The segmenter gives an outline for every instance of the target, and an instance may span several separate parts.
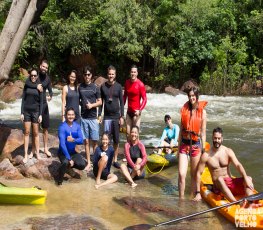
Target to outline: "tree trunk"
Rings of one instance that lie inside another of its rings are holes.
[[[8,52],[4,61],[0,68],[0,82],[7,79],[13,64],[21,46],[24,38],[30,26],[35,14],[37,10],[36,6],[37,0],[31,0],[29,5],[24,16],[17,32],[8,51]]]
[[[30,0],[13,0],[12,4],[9,11],[5,24],[0,36],[0,67],[4,61],[4,60],[15,35],[19,27],[21,21],[27,8],[29,1]]]

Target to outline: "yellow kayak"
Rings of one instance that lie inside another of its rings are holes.
[[[235,204],[228,207],[222,208],[218,210],[221,214],[234,224],[237,228],[252,229],[263,229],[263,207],[251,208],[242,208],[239,204]],[[230,202],[220,195],[215,194],[212,190],[212,186],[213,184],[211,176],[208,168],[205,168],[201,178],[201,194],[203,198],[207,203],[213,207],[221,206]],[[240,196],[236,196],[237,200],[244,198]],[[259,203],[263,204],[263,200],[258,200]]]
[[[40,204],[44,204],[46,200],[47,192],[36,187],[30,188],[29,188],[9,187],[2,184],[0,184],[0,204],[32,204],[36,205]]]

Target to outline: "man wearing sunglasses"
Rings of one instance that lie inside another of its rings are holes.
[[[99,138],[99,123],[97,117],[97,109],[102,103],[101,98],[101,94],[98,86],[95,85],[92,81],[92,75],[91,68],[88,66],[84,68],[83,75],[84,79],[84,83],[80,84],[79,89],[80,100],[81,110],[81,129],[83,134],[85,149],[87,160],[87,165],[86,170],[89,171],[91,166],[90,153],[90,144],[92,144],[93,150],[93,154],[97,145]]]

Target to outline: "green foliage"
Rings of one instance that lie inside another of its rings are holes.
[[[9,11],[10,5],[11,7],[12,0],[1,0],[0,3],[0,31],[1,31],[3,27],[7,16]]]

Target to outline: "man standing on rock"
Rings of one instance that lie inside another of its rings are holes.
[[[97,107],[101,106],[102,102],[101,101],[101,96],[99,87],[92,83],[92,75],[91,68],[88,66],[84,68],[83,74],[85,83],[80,84],[79,89],[80,100],[81,108],[81,128],[83,136],[85,140],[84,142],[86,155],[88,164],[85,170],[89,171],[91,166],[90,153],[90,140],[93,145],[93,154],[97,146],[97,143],[99,139],[99,123],[97,117]]]
[[[119,162],[118,164],[117,159],[119,148],[119,132],[120,128],[124,123],[124,105],[123,101],[122,88],[120,84],[116,80],[116,68],[113,66],[109,66],[107,74],[108,77],[108,81],[101,85],[101,91],[102,105],[99,110],[99,117],[101,116],[102,108],[104,104],[104,117],[103,121],[104,127],[104,132],[110,135],[113,141],[114,153],[113,166],[119,169],[120,167]]]
[[[49,157],[51,157],[51,153],[49,152],[48,145],[48,129],[50,125],[49,111],[48,104],[47,102],[51,101],[53,95],[50,77],[49,77],[47,73],[48,69],[48,61],[44,59],[43,61],[42,59],[39,69],[39,79],[41,83],[37,85],[32,83],[28,78],[25,83],[25,87],[32,88],[36,88],[41,92],[43,92],[43,104],[42,121],[41,126],[43,130],[43,131],[44,153]],[[34,153],[35,149],[34,145],[32,148],[32,152]],[[48,89],[49,94],[47,97],[46,93],[46,90]]]
[[[58,185],[62,185],[64,174],[67,173],[71,176],[74,177],[77,173],[71,168],[75,168],[81,170],[85,169],[86,165],[85,159],[78,153],[77,153],[75,149],[77,145],[83,144],[83,138],[80,125],[75,121],[75,112],[73,108],[69,108],[66,110],[65,119],[66,119],[59,127],[58,133],[59,141],[59,145],[58,156],[60,160],[61,164],[59,170],[59,174],[57,182]]]
[[[127,139],[128,139],[130,135],[131,127],[136,126],[140,128],[141,114],[142,111],[145,107],[147,102],[146,91],[145,87],[143,83],[143,82],[138,79],[138,69],[136,65],[133,65],[131,68],[130,75],[130,79],[127,79],[125,83],[124,90],[124,94],[123,99],[125,104],[127,97],[128,99],[128,106],[126,118],[127,131]]]

